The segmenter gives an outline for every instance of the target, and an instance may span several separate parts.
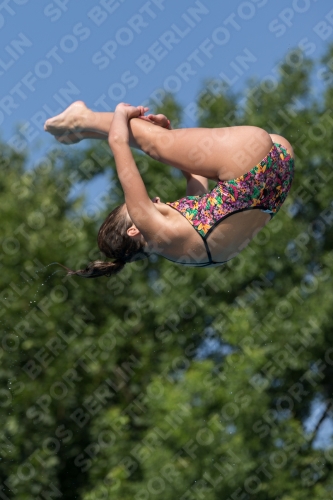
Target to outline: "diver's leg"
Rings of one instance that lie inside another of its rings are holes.
[[[85,139],[94,139],[107,140],[113,117],[114,112],[95,112],[91,110],[81,101],[76,101],[70,105],[67,109],[58,115],[49,119],[45,122],[44,129],[48,132],[55,136],[58,141],[64,144],[73,144]],[[135,140],[136,130],[145,130],[153,125],[166,128],[170,128],[170,121],[163,115],[158,115],[149,115],[144,117],[144,120],[140,119],[134,119],[138,122],[133,127],[132,133],[130,138],[131,146],[138,149],[142,149],[140,144]]]
[[[272,146],[272,140],[268,133],[262,129],[250,126],[244,126],[212,129],[202,128],[167,130],[160,128],[151,129],[137,128],[134,119],[132,128],[135,132],[135,138],[142,150],[157,160],[175,167],[183,171],[213,179],[227,180],[236,178],[246,173],[261,161],[269,152]]]
[[[165,128],[156,126],[147,121],[137,118],[130,120],[130,145],[141,150],[159,161],[173,166],[185,172],[213,179],[233,179],[247,172],[267,155],[272,145],[272,140],[267,132],[257,127],[245,126],[213,129],[201,128],[169,130]],[[69,142],[73,135],[78,137],[77,142],[83,138],[106,138],[113,119],[113,113],[93,112],[88,108],[79,100],[58,116],[47,120],[44,128],[63,142]]]

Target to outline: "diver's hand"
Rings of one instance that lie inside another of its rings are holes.
[[[129,104],[125,103],[121,103],[116,106],[115,110],[115,114],[120,114],[118,113],[124,114],[127,118],[129,121],[131,118],[135,118],[143,116],[145,112],[146,112],[150,109],[148,107],[140,106],[133,106]]]
[[[125,103],[119,103],[115,109],[111,126],[109,132],[108,141],[109,139],[109,144],[112,150],[118,145],[129,144],[129,123],[130,119],[139,117],[143,115],[149,108],[141,106],[133,106],[129,104]]]
[[[140,115],[138,118],[142,119],[160,127],[164,128],[169,129],[171,130],[171,126],[170,121],[165,115],[161,114],[153,115],[155,114],[151,114],[147,115]]]

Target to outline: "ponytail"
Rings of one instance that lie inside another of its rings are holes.
[[[112,262],[108,262],[98,261],[90,262],[85,269],[81,270],[74,271],[66,268],[67,272],[67,276],[74,276],[74,275],[86,278],[95,278],[103,276],[109,277],[114,275],[121,271],[125,267],[126,261],[116,260]]]

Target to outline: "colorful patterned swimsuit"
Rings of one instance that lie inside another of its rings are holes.
[[[217,225],[231,215],[247,210],[258,209],[271,214],[271,218],[279,211],[289,192],[293,178],[294,170],[294,160],[284,147],[275,142],[267,156],[247,173],[233,180],[221,181],[208,193],[201,196],[188,196],[174,202],[168,202],[167,204],[181,213],[201,236],[204,242],[209,262],[203,263],[181,263],[185,265],[204,267],[225,262],[213,262],[207,242],[207,238]]]

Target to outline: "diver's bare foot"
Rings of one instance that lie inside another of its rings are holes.
[[[58,115],[47,120],[44,125],[44,130],[57,137],[61,137],[65,135],[71,135],[76,134],[85,130],[87,124],[91,122],[91,115],[93,115],[92,111],[87,108],[83,101],[76,101],[70,105],[67,109]]]

